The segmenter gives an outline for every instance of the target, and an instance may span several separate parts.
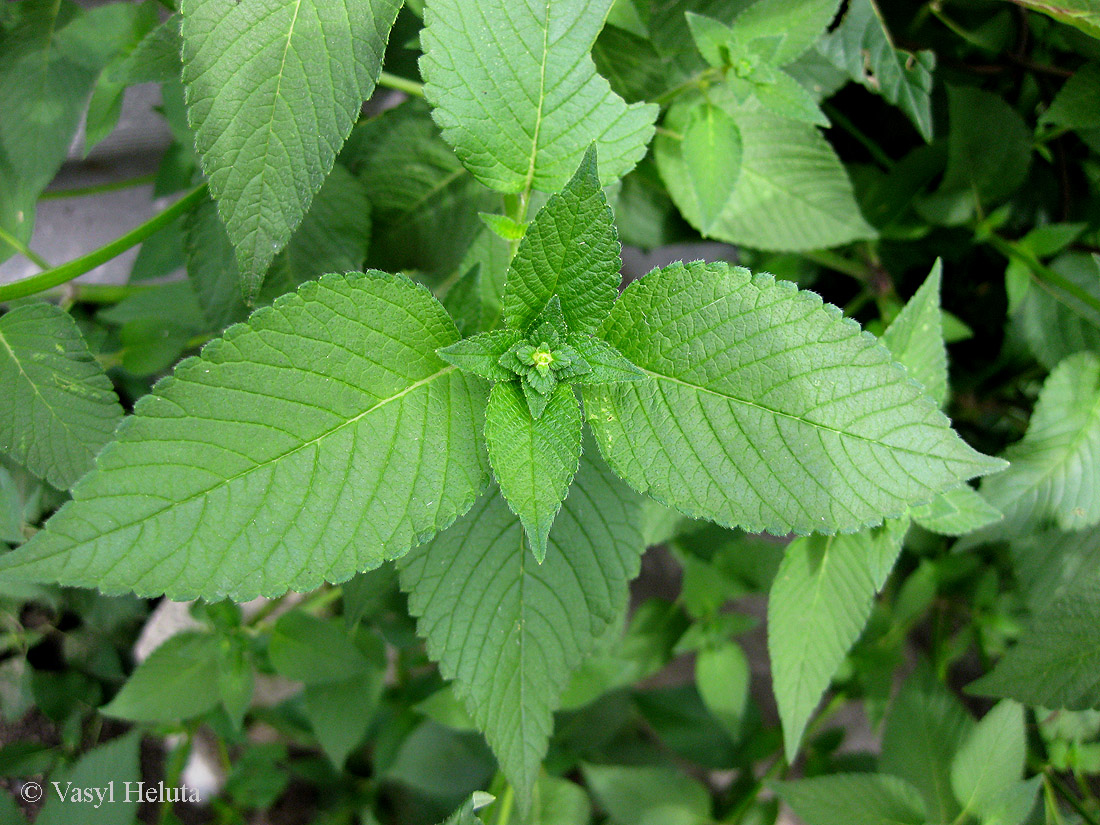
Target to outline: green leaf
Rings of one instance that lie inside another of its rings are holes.
[[[181,73],[181,58],[182,43],[180,31],[181,19],[177,12],[152,30],[122,59],[105,70],[108,79],[120,84],[127,85],[148,82],[164,83],[179,80]]]
[[[501,197],[480,184],[462,165],[451,148],[443,139],[424,100],[412,100],[361,123],[351,134],[341,158],[366,186],[374,220],[370,265],[385,271],[416,270],[447,277],[455,271],[466,272],[474,262],[460,264],[465,252],[483,227],[478,212],[499,210]]]
[[[506,776],[523,796],[530,794],[552,727],[552,715],[571,676],[611,622],[626,608],[627,584],[638,572],[643,543],[639,531],[640,501],[600,463],[595,462],[591,442],[572,486],[550,533],[545,562],[536,565],[525,548],[523,527],[497,493],[484,496],[467,516],[430,543],[415,549],[399,562],[402,587],[409,592],[410,612],[419,617],[418,628],[444,677],[454,680],[455,690],[488,740]]]
[[[793,762],[807,724],[843,660],[864,629],[872,609],[875,595],[882,588],[899,554],[908,522],[891,521],[881,528],[848,535],[796,539],[788,546],[770,592],[768,604],[768,648],[772,667],[774,691],[782,724],[788,761]]]
[[[880,770],[901,778],[919,789],[924,798],[931,822],[951,822],[960,810],[951,789],[950,768],[954,755],[973,727],[973,721],[961,704],[938,680],[926,664],[922,662],[916,672],[905,681],[892,704],[884,728]]]
[[[1018,782],[1024,769],[1027,750],[1024,710],[1020,704],[1006,700],[998,704],[971,730],[953,759],[951,766],[951,785],[956,799],[965,811],[984,818],[996,809],[1003,798]]]
[[[1053,526],[1066,530],[1075,530],[1100,523],[1100,357],[1090,353],[1079,353],[1064,360],[1050,375],[1044,384],[1024,438],[1007,449],[1003,457],[1012,463],[1009,469],[998,477],[983,481],[980,490],[987,502],[1004,513],[1004,520],[963,539],[963,547],[969,547],[982,542],[1014,537]]]
[[[441,299],[442,304],[454,321],[460,333],[465,336],[472,335],[481,328],[483,309],[480,264],[476,264],[452,283]]]
[[[1003,463],[975,452],[952,431],[947,420],[879,343],[812,293],[798,291],[794,285],[723,264],[692,263],[655,270],[626,289],[599,333],[649,376],[648,380],[584,388],[586,413],[608,464],[634,487],[687,514],[755,532],[848,532],[892,517],[975,474],[994,472]]]
[[[495,801],[494,797],[478,790],[454,813],[441,825],[483,825],[482,820],[476,816],[475,812]]]
[[[684,130],[681,151],[687,178],[685,189],[694,199],[702,233],[710,234],[731,196],[740,174],[742,148],[740,131],[734,119],[719,107],[704,102],[692,108]]]
[[[861,774],[851,773],[815,777],[798,781],[777,783],[773,786],[778,794],[807,825],[849,825],[855,821],[863,825],[925,825],[926,817],[919,793],[908,783],[895,777],[879,774]]]
[[[1066,129],[1087,130],[1100,128],[1100,63],[1090,63],[1081,67],[1064,84],[1048,108],[1039,119],[1040,125],[1047,125]]]
[[[171,637],[157,648],[140,664],[114,699],[100,710],[103,714],[136,722],[164,723],[185,720],[205,713],[217,706],[220,696],[217,679],[210,676],[217,672],[219,656],[219,639],[208,633],[186,632]]]
[[[384,672],[376,667],[344,680],[319,684],[307,684],[304,694],[304,709],[313,730],[325,753],[337,768],[342,768],[349,754],[364,738],[374,717],[384,686]]]
[[[437,354],[443,360],[456,366],[460,369],[491,381],[514,381],[516,374],[498,363],[502,356],[523,339],[522,331],[509,329],[480,333],[440,349]]]
[[[584,765],[583,770],[586,783],[616,825],[642,825],[642,823],[668,821],[684,812],[705,821],[710,821],[711,801],[707,789],[697,780],[670,768],[652,766],[622,767],[618,766]],[[684,819],[673,819],[677,824]]]
[[[1024,289],[1016,293],[1014,321],[1038,361],[1052,370],[1064,357],[1086,350],[1100,353],[1100,330],[1095,313],[1089,310],[1081,311],[1076,296],[1067,300],[1064,291],[1050,288],[1044,283],[1034,280],[1030,268],[1021,262],[1012,261],[1006,271],[1006,286],[1011,286],[1012,278],[1018,278]],[[1081,252],[1067,252],[1050,262],[1049,269],[1066,280],[1071,289],[1076,287],[1082,295],[1090,296],[1100,303],[1100,260],[1097,256]]]
[[[1011,698],[1029,705],[1076,710],[1100,709],[1100,638],[1097,633],[1100,622],[1100,578],[1093,569],[1078,579],[1077,583],[1037,613],[1017,643],[998,663],[993,671],[967,687],[969,693]]]
[[[1052,4],[1047,0],[1013,0],[1025,7],[1043,13],[1058,21],[1075,27],[1095,38],[1100,39],[1100,7],[1095,0],[1061,0],[1056,4]]]
[[[437,358],[434,351],[458,339],[454,325],[427,291],[402,277],[372,272],[324,277],[256,312],[247,324],[234,326],[140,400],[118,440],[99,458],[96,471],[74,489],[74,498],[29,542],[0,561],[5,576],[97,587],[106,592],[167,593],[171,598],[246,599],[317,587],[324,580],[340,581],[401,554],[463,514],[484,487],[488,469],[480,436],[486,390]]]
[[[0,385],[6,389],[0,396],[0,449],[35,474],[60,489],[67,489],[91,467],[96,453],[110,439],[123,413],[109,379],[96,361],[70,315],[51,304],[35,303],[17,307],[0,317]]]
[[[875,236],[874,229],[862,218],[850,182],[832,147],[813,126],[764,112],[740,111],[734,118],[741,135],[742,149],[739,175],[720,214],[705,231],[711,238],[758,248],[793,251],[832,246]],[[690,107],[680,104],[672,106],[665,120],[666,130],[654,141],[658,169],[676,205],[689,223],[704,232],[704,224],[684,156],[684,146],[673,135],[683,133],[690,115]]]
[[[645,378],[645,374],[629,361],[617,350],[605,341],[594,336],[578,333],[569,333],[566,337],[566,341],[589,367],[589,371],[578,375],[571,375],[568,380],[578,384],[600,384],[641,380]]]
[[[949,536],[961,536],[994,524],[1004,519],[1002,512],[990,504],[977,491],[965,484],[954,489],[936,496],[927,503],[912,508],[910,513],[914,521],[926,529],[939,534]]]
[[[777,44],[769,61],[776,66],[783,66],[797,59],[813,45],[826,30],[835,16],[840,5],[839,0],[811,0],[794,4],[784,0],[757,0],[736,17],[731,27],[732,32],[739,41],[746,43],[762,40],[774,40]]]
[[[696,686],[704,703],[711,714],[735,740],[739,737],[742,722],[748,706],[750,679],[749,663],[741,647],[734,642],[725,642],[712,647],[706,647],[695,656],[695,676]]]
[[[874,3],[870,0],[850,0],[847,13],[839,27],[823,39],[821,50],[837,67],[848,73],[852,79],[901,109],[912,122],[925,140],[931,142],[933,134],[933,121],[931,108],[932,72],[935,67],[935,53],[930,50],[910,52],[896,48]]]
[[[904,365],[914,379],[924,386],[929,395],[941,406],[945,403],[948,390],[947,356],[943,333],[943,318],[940,306],[940,293],[942,270],[942,262],[938,258],[929,276],[883,334],[882,341],[898,361]]]
[[[573,388],[564,382],[557,385],[538,420],[534,420],[518,383],[514,381],[503,381],[493,385],[486,412],[485,437],[491,466],[502,493],[510,508],[520,517],[536,560],[541,564],[545,557],[547,536],[578,467],[581,450],[582,417]]]
[[[301,221],[359,115],[362,103],[373,92],[389,32],[401,4],[395,0],[329,3],[316,0],[249,0],[228,4],[218,0],[185,0],[182,6],[183,77],[187,90],[188,118],[195,132],[195,143],[230,238],[235,245],[244,294],[255,298],[268,266]]]
[[[331,622],[297,611],[289,611],[277,621],[271,633],[268,653],[274,670],[284,677],[310,685],[338,682],[361,676],[371,669],[370,663],[349,638],[346,632]]]
[[[543,774],[539,778],[534,790],[532,808],[529,815],[519,814],[517,825],[589,825],[592,817],[591,807],[586,791],[571,781]]]
[[[220,702],[237,730],[241,730],[244,717],[251,705],[254,685],[252,664],[248,655],[247,645],[241,637],[223,637],[218,643],[217,684]]]
[[[767,82],[754,84],[753,93],[762,106],[779,116],[801,122],[827,127],[831,124],[819,107],[813,95],[796,80],[784,71],[776,71]]]
[[[126,796],[126,787],[136,787],[141,778],[139,747],[142,739],[139,731],[132,731],[84,753],[71,767],[50,776],[45,802],[35,821],[44,825],[130,825],[136,821],[139,801],[135,796]],[[77,788],[95,794],[95,788],[113,787],[114,798],[96,805],[97,798],[89,804],[74,801],[70,794]],[[54,789],[55,781],[66,794],[64,801]]]
[[[573,331],[592,332],[606,316],[615,300],[620,279],[619,244],[611,210],[599,183],[595,150],[590,148],[570,181],[561,192],[551,197],[528,228],[509,269],[504,294],[504,318],[510,328],[525,329],[532,324],[553,296],[558,296],[567,327]]]
[[[608,184],[625,174],[641,159],[652,136],[657,107],[651,104],[626,104],[596,72],[589,53],[613,0],[567,0],[538,6],[490,0],[472,4],[458,0],[428,0],[421,40],[424,52],[419,64],[426,83],[425,92],[444,135],[468,169],[485,184],[502,192],[557,191],[573,173],[593,140],[599,146],[601,181]]]

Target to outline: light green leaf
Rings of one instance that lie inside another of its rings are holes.
[[[1012,0],[1037,12],[1043,13],[1060,22],[1076,27],[1095,38],[1100,39],[1100,4],[1095,0],[1059,0],[1058,4],[1053,4],[1046,0]]]
[[[768,604],[768,648],[772,666],[773,687],[782,723],[788,761],[794,761],[805,727],[841,663],[862,632],[872,609],[875,595],[882,588],[900,552],[908,521],[891,521],[881,528],[849,535],[799,538],[789,544],[770,592]]]
[[[580,333],[569,333],[566,337],[567,342],[587,364],[590,368],[589,372],[573,376],[569,380],[578,384],[598,384],[640,380],[645,379],[645,374],[631,363],[607,342],[593,336]]]
[[[194,130],[196,146],[237,256],[245,296],[256,296],[268,266],[301,221],[359,114],[362,102],[372,94],[390,30],[401,3],[396,0],[333,3],[316,0],[245,0],[236,4],[216,0],[185,0],[182,6],[183,77],[187,90],[188,118]]]
[[[751,673],[748,661],[740,645],[734,642],[726,642],[712,647],[708,646],[697,653],[695,663],[695,676],[696,686],[703,701],[711,715],[719,722],[730,736],[736,740],[740,734],[741,724],[747,708]]]
[[[763,107],[782,117],[827,128],[831,123],[821,110],[812,94],[796,80],[784,71],[776,71],[767,82],[754,84],[753,94]]]
[[[924,808],[919,793],[908,783],[895,777],[879,774],[864,774],[850,773],[815,777],[798,781],[777,783],[774,787],[777,793],[807,825],[851,825],[854,821],[864,825],[926,825]]]
[[[271,633],[268,652],[275,671],[286,678],[308,684],[324,684],[343,681],[363,674],[370,670],[370,663],[350,639],[345,631],[331,622],[297,611],[289,611],[277,621]]]
[[[1039,775],[1027,780],[1019,781],[1009,788],[998,800],[994,800],[981,819],[982,825],[1021,825],[1028,820],[1043,782],[1043,777]]]
[[[742,138],[741,172],[722,211],[706,231],[711,238],[763,249],[793,251],[833,246],[876,235],[859,212],[850,182],[833,149],[813,126],[767,113],[739,111],[734,118]],[[685,219],[702,232],[704,225],[684,157],[682,143],[672,135],[684,133],[691,108],[675,104],[665,118],[666,130],[655,142],[657,164],[664,182]]]
[[[1040,125],[1048,125],[1067,129],[1084,130],[1100,128],[1100,63],[1089,63],[1080,68],[1067,80],[1039,120]]]
[[[157,648],[140,664],[114,699],[100,710],[104,714],[137,722],[177,722],[203,714],[217,706],[220,696],[217,679],[211,676],[217,672],[219,656],[219,639],[208,633],[186,632],[171,637]]]
[[[736,17],[731,27],[734,36],[743,43],[750,43],[755,40],[773,39],[778,42],[770,61],[777,66],[783,66],[797,59],[812,46],[826,30],[835,16],[840,5],[839,0],[810,0],[806,2],[792,3],[787,0],[757,0]]]
[[[995,810],[1004,797],[1018,782],[1024,769],[1027,750],[1024,711],[1022,706],[1006,699],[993,708],[970,732],[953,759],[951,766],[951,784],[955,797],[965,812],[984,817]]]
[[[247,645],[241,637],[222,637],[218,642],[217,683],[220,702],[237,730],[241,730],[244,717],[251,705],[254,687],[252,664],[248,656]]]
[[[139,758],[141,736],[139,731],[132,731],[84,753],[71,767],[50,776],[45,802],[35,821],[36,825],[128,825],[136,821],[139,802],[135,795],[128,797],[124,792],[130,782],[132,788],[142,779]],[[64,801],[54,791],[53,782],[59,783],[62,791],[80,788],[95,793],[93,788],[104,788],[113,783],[114,798],[99,805],[78,803],[67,797]]]
[[[976,490],[965,484],[937,496],[925,504],[919,505],[911,509],[910,513],[914,521],[926,529],[939,534],[949,536],[961,536],[991,525],[1003,519],[1003,514],[989,503]]]
[[[619,244],[611,210],[599,184],[595,151],[590,149],[573,177],[561,192],[551,197],[528,228],[509,269],[504,294],[504,317],[509,328],[526,329],[544,309],[552,296],[557,295],[567,325],[571,331],[592,332],[606,316],[615,300],[620,279]]]
[[[1093,569],[1036,614],[1016,645],[999,661],[993,671],[967,687],[970,693],[1011,698],[1029,705],[1076,710],[1100,709],[1100,625],[1100,578]]]
[[[501,357],[524,338],[520,330],[508,329],[480,333],[440,349],[437,353],[441,359],[465,371],[472,373],[490,381],[514,381],[516,374],[498,363]]]
[[[518,825],[590,825],[592,813],[587,793],[575,783],[544,774],[539,777],[534,790],[532,808],[529,814],[518,813]]]
[[[454,321],[460,333],[465,336],[474,335],[481,327],[483,311],[482,291],[480,265],[474,265],[450,285],[441,299],[442,304]]]
[[[426,4],[420,67],[426,83],[425,91],[444,136],[469,170],[486,185],[504,192],[557,191],[570,178],[593,140],[599,148],[601,181],[608,184],[625,174],[641,159],[652,136],[657,107],[651,104],[626,104],[597,73],[589,53],[613,0],[566,0],[540,4],[487,0],[473,4],[456,0],[431,0]]]
[[[630,485],[687,514],[755,532],[765,530],[776,533],[852,531],[892,517],[975,474],[995,472],[1003,463],[971,450],[951,429],[947,420],[879,343],[812,293],[798,291],[795,285],[720,264],[690,263],[655,270],[626,289],[599,333],[649,376],[649,380],[584,388],[586,412],[605,458]]]
[[[923,661],[915,673],[908,678],[893,701],[885,722],[880,770],[905,780],[922,792],[932,822],[950,822],[960,810],[951,790],[950,769],[952,758],[973,727],[974,722],[956,698],[936,677]]]
[[[929,276],[883,334],[882,341],[898,361],[904,365],[914,379],[920,383],[941,407],[945,403],[948,387],[947,356],[943,333],[943,318],[940,306],[940,292],[943,261],[937,259]]]
[[[427,291],[402,277],[373,272],[324,277],[277,301],[207,346],[139,402],[118,440],[99,458],[96,471],[74,489],[74,498],[29,542],[0,562],[6,576],[97,587],[106,592],[168,593],[171,598],[246,599],[317,587],[323,579],[338,581],[400,555],[464,513],[484,487],[488,468],[480,439],[486,389],[437,358],[435,350],[458,339],[454,325]]]
[[[151,31],[121,60],[104,71],[109,80],[125,85],[149,82],[162,82],[179,81],[181,74],[181,58],[182,43],[180,31],[181,19],[177,12]]]
[[[685,813],[705,821],[711,817],[711,800],[707,789],[697,780],[671,768],[652,766],[622,767],[618,766],[584,765],[583,770],[586,783],[616,825],[640,825],[649,821],[655,811],[661,811],[655,822],[661,822]],[[686,820],[679,818],[674,820],[678,823]]]
[[[6,389],[0,395],[0,450],[59,489],[67,489],[91,467],[95,455],[110,438],[123,413],[109,379],[94,358],[71,316],[50,303],[35,303],[18,307],[0,317],[0,385]]]
[[[930,50],[908,52],[895,47],[880,15],[872,0],[850,0],[847,12],[840,26],[823,39],[821,50],[837,67],[848,73],[852,79],[901,109],[912,122],[926,141],[932,141],[933,127],[931,100],[935,54]]]
[[[1028,265],[1013,260],[1006,271],[1006,287],[1015,279],[1023,288],[1014,295],[1016,302],[1013,320],[1039,362],[1052,369],[1065,357],[1086,350],[1100,353],[1100,328],[1094,311],[1080,309],[1075,296],[1068,299],[1062,289],[1048,289],[1047,284],[1034,280]],[[1071,288],[1100,302],[1100,257],[1082,252],[1066,252],[1049,263],[1050,270],[1065,278]]]
[[[581,452],[582,417],[573,388],[560,382],[553,391],[543,412],[537,421],[533,419],[518,381],[503,381],[493,385],[486,413],[485,436],[491,466],[504,498],[523,523],[535,559],[541,564],[545,556],[547,536],[576,471]]]
[[[1043,387],[1024,438],[1007,449],[1003,457],[1011,462],[1009,469],[998,477],[984,480],[980,488],[983,498],[1004,514],[1004,520],[963,539],[963,547],[969,547],[982,542],[1014,537],[1053,526],[1066,530],[1080,529],[1100,522],[1100,358],[1091,353],[1079,353],[1064,360],[1048,377]]]
[[[341,158],[362,181],[370,199],[375,226],[371,246],[371,265],[384,271],[417,270],[441,276],[468,271],[473,262],[459,266],[464,253],[483,227],[477,213],[499,210],[501,197],[483,186],[464,168],[449,145],[443,140],[424,100],[412,100],[365,121],[354,129]]]
[[[495,801],[494,797],[486,793],[478,791],[455,812],[441,825],[483,825],[482,820],[476,816],[475,812]]]
[[[681,151],[688,177],[685,191],[694,197],[701,231],[707,235],[715,225],[731,196],[740,174],[742,148],[740,132],[734,119],[719,107],[704,102],[692,108],[684,129]]]
[[[626,605],[628,581],[638,572],[643,541],[639,532],[640,501],[596,459],[591,443],[550,534],[545,562],[536,565],[526,549],[522,525],[497,493],[484,496],[465,518],[431,542],[410,552],[400,563],[402,587],[409,592],[410,611],[419,618],[419,630],[445,677],[454,680],[455,690],[488,740],[506,776],[523,796],[530,794],[552,727],[552,716],[573,672]]]

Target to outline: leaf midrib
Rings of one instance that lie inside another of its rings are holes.
[[[257,470],[287,458],[302,450],[315,445],[346,427],[356,423],[378,409],[405,396],[444,375],[457,370],[455,366],[447,366],[431,375],[418,380],[399,392],[377,402],[362,412],[338,424],[285,452],[264,461],[255,464],[206,488],[181,499],[173,501],[137,520],[128,522],[97,533],[97,539],[121,531],[141,522],[154,518],[167,511],[209,494],[213,491],[249,474]],[[60,548],[57,553],[65,553],[67,548]]]
[[[757,409],[775,416],[797,421],[811,427],[892,450],[928,458],[928,452],[898,445],[891,445],[860,434],[853,433],[811,421],[801,416],[771,408],[753,401],[705,387],[640,366],[640,369],[654,379],[668,381],[701,393],[705,393]],[[934,456],[942,460],[948,460],[938,456]]]

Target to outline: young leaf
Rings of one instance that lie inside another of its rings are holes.
[[[522,525],[497,493],[484,496],[464,518],[433,541],[415,549],[399,562],[402,587],[409,592],[410,611],[419,618],[418,627],[444,676],[454,680],[456,690],[493,749],[504,772],[522,796],[530,795],[552,727],[552,716],[571,675],[627,602],[627,584],[639,569],[642,542],[638,527],[641,501],[593,457],[591,443],[550,534],[545,562],[536,565],[526,550]]]
[[[879,774],[848,773],[831,775],[774,784],[775,792],[791,807],[800,818],[811,825],[851,825],[854,821],[864,825],[925,825],[926,820],[924,808],[919,793],[908,783],[895,777]]]
[[[1075,130],[1088,130],[1100,128],[1100,82],[1100,63],[1089,63],[1078,70],[1063,85],[1049,107],[1039,118],[1039,124]]]
[[[734,118],[742,140],[740,174],[721,213],[706,229],[706,235],[719,240],[765,249],[792,251],[832,246],[874,236],[874,229],[862,218],[846,173],[832,148],[813,126],[767,113],[740,110]],[[685,146],[672,135],[684,133],[691,108],[675,104],[665,118],[666,133],[659,135],[654,145],[658,169],[676,205],[690,224],[703,231],[704,226],[685,157]]]
[[[523,339],[522,331],[511,329],[480,333],[440,349],[437,354],[443,360],[467,372],[472,373],[490,381],[514,381],[516,374],[498,363],[502,356]]]
[[[399,555],[453,521],[470,506],[485,484],[488,468],[480,436],[486,389],[438,359],[434,351],[458,339],[454,325],[427,291],[402,277],[373,272],[324,277],[256,312],[247,324],[234,326],[140,400],[118,440],[98,460],[96,471],[74,489],[74,498],[31,541],[1,561],[5,576],[173,597],[246,600],[259,595],[314,589],[325,579],[338,581]]]
[[[801,122],[826,127],[830,125],[828,118],[823,113],[813,95],[790,75],[783,71],[775,71],[768,81],[754,84],[753,93],[762,106],[779,116]]]
[[[444,825],[483,825],[482,820],[476,816],[476,812],[494,801],[494,797],[486,793],[478,791],[457,810],[441,824]]]
[[[565,383],[558,383],[538,420],[534,420],[517,381],[500,381],[492,387],[486,412],[485,436],[489,459],[502,494],[513,511],[520,517],[536,560],[541,564],[545,557],[547,536],[578,467],[581,450],[582,420],[580,409],[573,388]]]
[[[972,729],[953,759],[951,766],[951,783],[955,797],[964,811],[981,817],[983,822],[994,811],[1003,798],[1018,782],[1024,769],[1027,750],[1024,711],[1023,706],[1007,700],[998,704]]]
[[[688,177],[689,191],[693,194],[700,222],[700,230],[705,235],[712,231],[731,196],[740,174],[742,148],[740,132],[734,119],[718,106],[704,102],[693,108],[684,130],[681,151]]]
[[[96,453],[110,438],[123,413],[109,379],[90,352],[72,317],[52,304],[36,303],[18,307],[0,317],[0,385],[6,389],[0,395],[0,449],[32,472],[59,489],[67,489],[91,467]]]
[[[912,53],[895,48],[873,0],[850,0],[844,19],[838,28],[822,40],[821,52],[855,81],[863,85],[903,111],[926,141],[932,141],[933,125],[931,106],[932,72],[935,67],[935,53],[929,50]]]
[[[139,801],[136,794],[128,795],[124,792],[127,787],[136,787],[142,777],[140,765],[141,732],[135,730],[92,749],[83,755],[70,767],[51,776],[50,792],[55,781],[65,790],[72,788],[90,789],[107,787],[112,781],[115,794],[113,801],[102,803],[97,809],[68,800],[62,801],[57,793],[48,792],[45,802],[35,821],[36,825],[71,825],[75,820],[85,825],[132,825],[137,819]]]
[[[611,211],[599,183],[595,150],[589,149],[574,176],[560,193],[553,195],[537,214],[520,244],[507,276],[504,297],[504,318],[509,327],[523,330],[533,323],[553,296],[557,296],[567,325],[571,331],[592,332],[606,316],[616,298],[620,277],[619,245]]]
[[[797,59],[812,46],[825,31],[835,16],[840,5],[839,0],[811,0],[794,4],[784,0],[757,0],[736,17],[731,27],[733,35],[741,42],[748,43],[759,40],[772,39],[778,41],[770,60],[776,66],[783,66]]]
[[[281,616],[272,631],[268,652],[275,671],[286,678],[308,684],[325,684],[347,680],[361,676],[371,670],[371,664],[344,631],[332,623],[298,611],[291,611]]]
[[[470,3],[459,0],[428,0],[421,40],[424,52],[419,65],[426,82],[425,92],[444,135],[468,169],[486,185],[504,192],[557,191],[573,173],[593,140],[599,146],[601,181],[608,184],[625,174],[641,159],[652,136],[657,107],[651,104],[626,104],[596,72],[589,53],[613,0],[567,0],[541,5],[495,0]]]
[[[583,765],[585,782],[616,825],[642,825],[649,822],[681,823],[710,821],[711,800],[705,787],[697,780],[677,770],[661,766],[639,766]]]
[[[947,420],[878,342],[860,333],[858,326],[812,293],[798,291],[795,285],[720,264],[693,263],[655,270],[626,289],[600,330],[602,336],[648,375],[648,380],[583,388],[587,415],[607,462],[632,486],[688,514],[752,531],[768,530],[773,533],[850,531],[881,522],[971,476],[997,471],[1004,463],[975,452],[952,431]]]
[[[840,664],[862,632],[872,609],[875,595],[882,588],[900,552],[908,521],[890,521],[883,527],[850,535],[798,538],[788,546],[770,592],[768,607],[768,648],[772,666],[773,687],[782,724],[788,761],[794,761],[804,729]]]
[[[210,633],[185,632],[171,637],[155,649],[145,661],[140,664],[114,699],[100,710],[104,714],[137,722],[177,722],[203,714],[217,706],[220,700],[218,680],[210,677],[217,672],[219,657],[219,639]]]
[[[969,693],[1012,698],[1030,705],[1077,710],[1100,708],[1100,642],[1096,630],[1100,625],[1100,578],[1093,569],[1085,574],[1063,594],[1038,612],[1018,642],[998,663],[994,670],[967,687]]]
[[[961,536],[991,525],[1003,519],[1003,514],[989,503],[969,485],[964,484],[954,489],[936,496],[925,504],[916,506],[909,511],[914,521],[926,529],[939,534],[949,536]]]
[[[565,339],[590,369],[582,374],[569,376],[569,381],[579,384],[599,384],[642,380],[646,375],[630,362],[617,350],[605,341],[594,336],[578,333],[569,333]]]
[[[254,687],[253,670],[247,649],[247,643],[239,637],[224,637],[218,640],[217,684],[220,703],[237,730],[241,730],[244,717],[251,704]]]
[[[352,655],[358,661],[366,662],[366,666],[353,675],[338,681],[307,683],[304,693],[304,711],[323,750],[337,768],[341,768],[348,755],[364,737],[372,721],[384,688],[385,654],[381,641],[376,637],[369,637],[373,643],[367,650],[367,656],[357,648]]]
[[[740,735],[741,724],[748,705],[751,672],[748,660],[739,644],[728,641],[718,645],[706,647],[697,653],[695,663],[695,676],[696,686],[703,701],[711,715],[715,717],[731,737],[736,740]]]
[[[1047,377],[1024,438],[1006,450],[1004,456],[1012,465],[1000,477],[982,481],[982,497],[1004,514],[1004,520],[963,539],[963,546],[1019,536],[1054,525],[1064,530],[1074,530],[1100,523],[1100,359],[1095,354],[1082,352],[1066,359]]]
[[[929,276],[894,320],[881,339],[894,356],[927,391],[941,407],[945,402],[948,388],[947,355],[944,343],[940,293],[942,262],[937,260]]]
[[[188,119],[195,131],[195,142],[237,256],[245,296],[256,297],[267,267],[301,221],[358,116],[363,101],[372,95],[389,32],[401,4],[395,0],[369,0],[359,3],[306,0],[250,0],[232,4],[216,0],[187,0],[182,4],[183,78],[187,88]]]

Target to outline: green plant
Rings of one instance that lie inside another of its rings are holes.
[[[230,823],[289,794],[293,777],[323,794],[316,821],[382,823],[476,823],[484,806],[496,823],[586,823],[596,811],[614,825],[776,821],[778,796],[809,824],[1097,822],[1095,709],[1100,709],[1100,585],[1095,560],[1100,507],[1100,48],[1094,3],[1050,12],[972,0],[897,9],[868,0],[601,1],[397,0],[113,3],[86,12],[61,0],[21,0],[0,11],[0,255],[24,254],[43,272],[0,287],[0,429],[3,553],[0,579],[13,655],[2,664],[15,718],[33,704],[60,731],[53,746],[0,748],[8,775],[136,776],[138,736],[128,733],[88,751],[85,721],[122,720],[148,732],[181,732],[163,773],[176,784],[196,736],[216,739],[229,775],[214,814]],[[35,206],[60,167],[82,114],[88,147],[112,132],[128,85],[158,81],[174,139],[154,180],[158,193],[184,193],[166,211],[99,250],[53,269],[29,248]],[[646,250],[708,237],[745,264],[674,260],[621,288],[620,240]],[[767,644],[779,727],[762,712],[740,637],[756,624],[730,600],[767,592]],[[190,623],[130,672],[124,650],[158,598],[193,601]],[[683,573],[679,597],[627,605],[644,549],[662,544]],[[856,700],[883,735],[878,757],[845,757],[827,720]],[[140,242],[147,257],[124,287],[86,286],[72,279]],[[268,708],[253,702],[257,673],[303,684],[295,698]],[[673,688],[647,689],[644,680],[684,656],[694,677]],[[408,98],[378,115],[361,112],[379,84]],[[273,743],[250,744],[249,729],[262,721],[278,733]],[[68,801],[49,799],[41,817],[61,817]],[[187,280],[146,280],[185,265]],[[739,769],[724,787],[706,771]]]

